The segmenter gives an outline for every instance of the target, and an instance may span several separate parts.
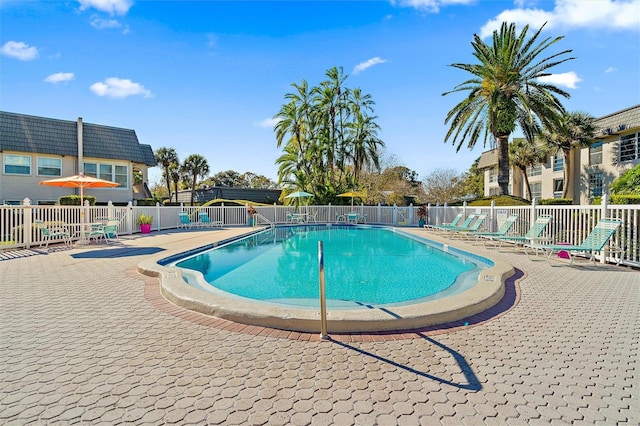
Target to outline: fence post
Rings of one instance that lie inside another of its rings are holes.
[[[408,226],[413,226],[414,224],[414,208],[413,203],[410,203],[409,207],[409,211]]]
[[[31,245],[32,241],[32,208],[31,203],[29,198],[25,198],[23,201],[24,210],[23,213],[23,241],[27,249],[29,249]]]
[[[130,200],[127,204],[126,219],[126,233],[129,235],[133,234],[133,205],[131,201]]]
[[[393,205],[392,218],[392,223],[395,225],[397,225],[397,208],[396,204]]]
[[[160,203],[158,202],[156,202],[156,210],[157,226],[157,230],[161,230],[160,215]]]
[[[603,219],[608,217],[607,211],[608,209],[608,197],[606,193],[605,192],[602,196],[601,201],[601,218]],[[608,249],[608,243],[604,248],[600,261],[601,265],[602,264],[606,263],[606,259],[608,255],[609,250]]]
[[[532,203],[531,204],[530,223],[534,223],[537,218],[537,197],[533,197]]]
[[[495,215],[495,200],[491,200],[490,213],[490,231],[493,231],[497,228],[494,228],[494,223],[498,224],[497,223],[497,219]]]

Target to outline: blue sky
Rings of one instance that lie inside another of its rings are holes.
[[[583,110],[597,117],[640,103],[640,0],[475,1],[467,0],[323,1],[140,1],[126,0],[30,1],[0,0],[0,106],[1,110],[74,121],[81,115],[85,122],[135,129],[140,141],[154,147],[174,147],[182,160],[192,153],[206,156],[213,174],[224,170],[249,171],[277,179],[275,160],[282,152],[276,147],[272,120],[294,84],[306,79],[312,86],[322,81],[326,70],[337,65],[349,75],[346,85],[372,95],[387,154],[424,177],[439,167],[465,171],[485,149],[482,145],[456,153],[454,146],[444,143],[446,113],[462,99],[463,94],[441,95],[469,77],[463,71],[447,66],[455,62],[475,63],[470,43],[474,32],[488,38],[503,20],[537,28],[547,21],[544,37],[566,37],[549,49],[549,54],[572,48],[575,59],[553,69],[553,81],[572,95],[564,104],[570,110]],[[151,170],[152,183],[162,174],[157,168]]]

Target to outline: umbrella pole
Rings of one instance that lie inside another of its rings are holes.
[[[89,243],[85,238],[85,217],[84,194],[84,187],[80,185],[80,206],[81,204],[80,211],[80,237],[76,244],[85,245]]]

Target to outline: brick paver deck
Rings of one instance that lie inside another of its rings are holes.
[[[316,336],[232,326],[164,304],[158,297],[157,285],[134,272],[139,261],[196,246],[243,231],[233,229],[209,231],[175,231],[123,238],[119,245],[66,249],[57,247],[48,253],[32,249],[0,256],[0,265],[0,424],[96,423],[270,425],[501,424],[640,424],[640,272],[622,267],[589,264],[553,267],[506,250],[497,254],[516,266],[522,280],[513,282],[510,297],[495,314],[472,321],[468,328],[459,324],[400,335],[390,341],[389,336],[336,336],[337,341],[319,341]],[[481,246],[473,246],[478,253],[486,253]]]

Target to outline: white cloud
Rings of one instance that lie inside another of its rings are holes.
[[[90,19],[90,25],[99,30],[106,29],[121,28],[122,24],[118,21],[113,19],[102,19],[96,15],[92,15]]]
[[[446,6],[452,4],[467,4],[475,2],[477,0],[391,0],[392,5],[397,5],[401,7],[412,7],[421,10],[435,13],[439,12],[441,6]]]
[[[128,79],[122,79],[114,77],[110,77],[103,82],[96,82],[90,86],[90,90],[99,96],[105,96],[115,98],[125,98],[134,95],[142,95],[145,97],[153,97],[150,91],[144,88],[144,86],[139,83],[133,82]]]
[[[54,83],[54,84],[62,82],[67,82],[74,79],[75,77],[73,73],[65,73],[59,72],[61,73],[55,73],[48,76],[44,79],[45,82]]]
[[[0,51],[3,55],[25,61],[34,60],[38,55],[38,51],[36,47],[30,46],[23,42],[7,41],[0,49]]]
[[[483,39],[490,36],[496,30],[500,28],[502,22],[514,22],[519,28],[528,25],[534,29],[538,29],[543,23],[547,22],[546,29],[557,28],[571,29],[584,28],[593,29],[602,28],[637,31],[640,27],[640,2],[636,0],[602,0],[596,1],[574,0],[555,0],[555,5],[553,11],[547,11],[537,8],[519,8],[503,11],[495,18],[488,21],[480,30],[480,35]]]
[[[375,57],[370,59],[355,66],[355,67],[352,73],[357,74],[377,64],[379,64],[387,62],[387,60],[386,59],[382,59],[379,57]]]
[[[259,127],[260,127],[272,129],[277,125],[277,123],[281,121],[281,119],[279,118],[268,118],[256,123],[253,123]]]
[[[125,15],[128,11],[132,5],[132,0],[77,0],[80,4],[80,10],[83,11],[91,8],[114,15]]]
[[[607,73],[611,73],[617,71],[617,68],[610,66],[603,72]]]
[[[539,77],[538,80],[545,83],[550,83],[559,86],[563,86],[572,89],[576,89],[578,82],[582,81],[575,72],[571,71],[565,73],[553,74],[543,77]]]

